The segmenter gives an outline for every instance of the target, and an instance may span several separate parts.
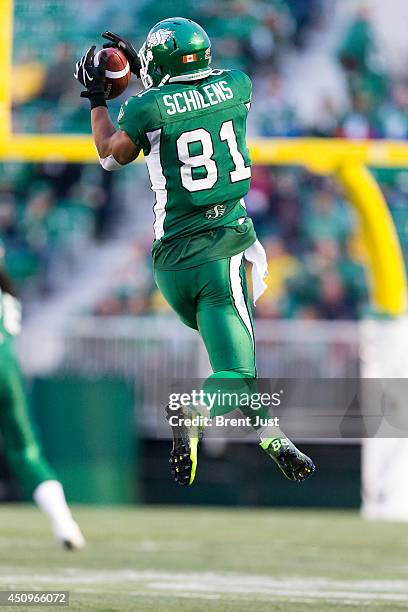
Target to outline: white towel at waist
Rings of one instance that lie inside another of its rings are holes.
[[[253,244],[244,251],[244,256],[246,260],[252,264],[252,276],[253,298],[254,306],[267,287],[267,285],[264,279],[268,274],[267,260],[265,251],[258,239]]]

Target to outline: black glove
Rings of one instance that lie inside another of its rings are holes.
[[[102,33],[102,37],[112,42],[110,42],[103,45],[104,48],[117,48],[121,50],[127,58],[131,72],[140,78],[140,70],[141,66],[138,54],[134,47],[130,42],[116,34],[110,31],[106,31]]]
[[[87,90],[81,92],[81,97],[88,98],[91,104],[91,109],[100,106],[106,106],[105,93],[105,73],[107,60],[106,53],[102,52],[99,57],[99,64],[95,67],[94,62],[95,50],[95,45],[89,48],[87,52],[76,64],[74,76]]]

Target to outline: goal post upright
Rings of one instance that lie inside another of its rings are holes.
[[[4,150],[2,144],[8,141],[12,131],[11,110],[11,84],[12,58],[13,16],[13,0],[1,0],[0,5],[0,56],[2,59],[2,73],[0,81],[0,151]]]
[[[385,199],[377,183],[367,167],[350,161],[343,164],[336,171],[335,175],[343,187],[346,197],[358,215],[362,237],[365,244],[369,261],[369,284],[372,307],[377,311],[389,316],[401,316],[407,309],[407,282],[404,262],[400,245],[394,224]]]
[[[374,520],[408,521],[408,488],[401,485],[408,470],[408,442],[403,430],[397,428],[396,423],[406,423],[406,398],[404,392],[399,391],[398,379],[408,379],[408,348],[407,284],[405,266],[397,233],[384,197],[372,175],[365,166],[350,162],[341,166],[336,173],[350,202],[357,212],[369,260],[369,282],[372,310],[371,314],[360,321],[359,326],[361,365],[361,386],[364,414],[371,415],[379,410],[378,418],[384,413],[374,436],[362,439],[362,500],[361,509],[363,517]],[[376,398],[373,388],[381,392],[382,398]],[[369,433],[372,422],[369,416],[366,424]]]

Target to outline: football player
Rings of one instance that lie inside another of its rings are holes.
[[[144,90],[124,102],[118,117],[119,129],[115,128],[109,116],[104,93],[106,58],[102,52],[99,62],[94,62],[95,45],[76,64],[75,76],[85,89],[80,95],[90,100],[92,133],[101,165],[105,170],[114,171],[133,161],[143,151],[155,197],[153,258],[155,282],[167,301],[186,325],[198,331],[205,344],[213,371],[203,388],[208,392],[226,386],[242,393],[255,388],[256,371],[254,329],[247,289],[244,261],[251,261],[255,302],[264,289],[267,270],[265,252],[257,239],[253,224],[246,211],[244,199],[250,188],[251,162],[246,142],[246,122],[251,100],[251,80],[242,71],[211,68],[211,43],[207,34],[198,24],[189,19],[176,17],[162,20],[152,28],[138,54],[130,42],[111,32],[102,34],[109,42],[103,46],[116,46],[126,55],[132,72],[143,81]],[[258,427],[261,448],[273,459],[288,478],[299,482],[308,478],[315,470],[314,462],[296,448],[277,426]],[[173,430],[173,446],[170,461],[174,478],[180,484],[192,484],[197,466],[197,442],[201,434],[200,427],[186,427],[184,416],[192,414],[191,410],[178,408],[179,420],[169,419]],[[216,404],[211,410],[212,417],[227,410]],[[239,406],[241,410],[253,420],[253,410]],[[268,414],[257,413],[264,422]]]
[[[15,296],[11,281],[6,272],[3,265],[4,248],[0,246],[0,432],[4,453],[11,471],[19,482],[25,494],[31,497],[50,519],[54,535],[59,542],[67,549],[83,549],[85,541],[77,523],[73,519],[67,504],[62,486],[43,454],[30,421],[26,397],[20,369],[13,345],[13,338],[20,332],[21,307]]]

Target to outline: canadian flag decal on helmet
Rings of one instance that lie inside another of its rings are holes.
[[[187,63],[194,62],[197,60],[197,56],[195,52],[194,54],[190,54],[186,55],[183,56],[183,63]]]

